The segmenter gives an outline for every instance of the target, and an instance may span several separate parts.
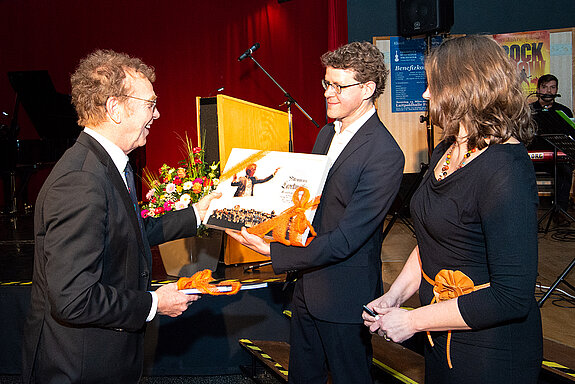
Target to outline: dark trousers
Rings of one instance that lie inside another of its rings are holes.
[[[363,324],[345,324],[322,321],[315,318],[308,313],[302,291],[296,287],[292,303],[292,315],[290,331],[290,350],[288,382],[294,384],[315,384],[326,383],[329,371],[333,384],[369,384],[373,382],[370,372],[372,361],[371,333]]]

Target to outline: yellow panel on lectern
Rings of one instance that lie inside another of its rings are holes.
[[[221,169],[223,169],[232,148],[245,148],[262,150],[289,151],[289,130],[287,113],[223,95],[217,95],[217,103],[219,134],[219,141]]]
[[[215,115],[213,120],[217,122],[217,127],[200,127],[200,108],[201,98],[197,97],[198,143],[201,142],[201,130],[212,129],[217,129],[217,147],[219,151],[220,170],[223,170],[232,148],[245,148],[261,150],[289,151],[289,118],[287,113],[228,96],[218,94],[216,98],[217,108],[217,119]],[[231,238],[227,238],[225,243],[224,260],[225,264],[234,264],[266,261],[270,259],[242,246]]]

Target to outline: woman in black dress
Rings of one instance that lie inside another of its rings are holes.
[[[516,66],[494,40],[482,36],[470,36],[446,40],[428,56],[425,64],[429,87],[423,95],[429,100],[431,120],[443,129],[443,139],[434,150],[427,173],[410,204],[418,242],[400,274],[387,293],[367,305],[379,314],[376,319],[364,313],[365,325],[388,340],[402,342],[418,332],[427,332],[425,355],[427,383],[537,383],[542,358],[542,337],[540,313],[534,295],[537,266],[537,210],[538,200],[534,170],[524,145],[530,141],[534,133],[528,104],[522,92]],[[422,305],[411,312],[398,307],[418,290]]]

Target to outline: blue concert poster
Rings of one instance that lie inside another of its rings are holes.
[[[401,37],[390,37],[391,87],[392,112],[419,112],[426,111],[427,107],[426,101],[422,96],[426,88],[426,80],[424,64],[427,43],[425,38],[413,38],[409,39]],[[441,41],[437,37],[431,40],[433,46],[438,45]]]

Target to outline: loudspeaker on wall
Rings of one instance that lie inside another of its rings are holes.
[[[399,36],[408,36],[425,35],[437,33],[448,33],[454,21],[453,0],[398,0]]]

